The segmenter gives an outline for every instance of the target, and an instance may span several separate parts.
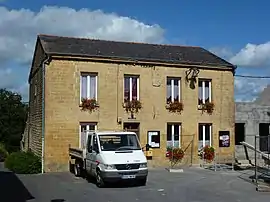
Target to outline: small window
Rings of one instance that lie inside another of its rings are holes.
[[[160,148],[160,131],[148,131],[148,144],[153,148]]]
[[[137,76],[129,76],[125,75],[124,78],[124,101],[139,100],[139,77]]]
[[[245,123],[235,123],[235,145],[242,145],[239,143],[245,141]]]
[[[168,123],[167,126],[167,148],[170,147],[181,147],[180,139],[181,129],[181,124],[179,123]]]
[[[198,105],[200,105],[204,104],[208,102],[212,102],[212,87],[211,89],[212,84],[211,80],[207,80],[199,79],[199,90]]]
[[[198,148],[199,150],[203,147],[207,145],[210,146],[212,145],[212,125],[210,124],[199,124],[199,128],[198,141]]]
[[[80,94],[81,102],[84,99],[93,99],[97,100],[97,74],[91,73],[82,73],[80,79]]]
[[[179,78],[172,78],[168,77],[167,80],[167,104],[171,102],[178,101],[182,100],[181,99],[181,79]]]

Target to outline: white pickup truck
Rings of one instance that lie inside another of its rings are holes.
[[[135,132],[127,132],[105,131],[101,132],[95,131],[90,132],[86,132],[84,137],[85,141],[83,141],[81,148],[69,148],[70,164],[74,166],[74,174],[81,177],[83,173],[96,179],[96,183],[98,187],[102,187],[109,182],[116,182],[120,180],[135,180],[142,186],[146,184],[148,175],[147,160],[143,152]]]

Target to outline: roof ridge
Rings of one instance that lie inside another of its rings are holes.
[[[38,34],[38,36],[53,37],[63,38],[72,39],[86,40],[97,41],[101,41],[112,42],[121,43],[138,44],[150,45],[163,46],[179,47],[188,48],[203,48],[199,46],[180,45],[172,44],[166,44],[150,43],[144,42],[128,41],[119,41],[115,40],[101,39],[89,38],[83,37],[67,36],[52,35],[46,34]]]

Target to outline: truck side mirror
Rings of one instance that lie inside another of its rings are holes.
[[[148,144],[146,144],[146,151],[150,151],[148,150],[152,147]]]

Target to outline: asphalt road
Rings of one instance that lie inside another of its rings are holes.
[[[216,172],[194,168],[187,169],[182,173],[170,173],[164,170],[151,170],[149,175],[148,184],[144,187],[138,187],[134,186],[128,187],[114,186],[101,189],[83,179],[74,177],[71,173],[54,173],[39,175],[21,175],[17,176],[4,170],[0,171],[0,202],[22,202],[26,201],[41,202],[83,202],[87,201],[110,202],[137,202],[141,201],[150,202],[162,202],[166,201],[175,202],[173,201],[182,202],[235,202],[253,202],[251,201],[269,202],[270,193],[264,193],[256,192],[254,185],[239,178],[240,173],[231,171],[222,172],[220,171]]]

